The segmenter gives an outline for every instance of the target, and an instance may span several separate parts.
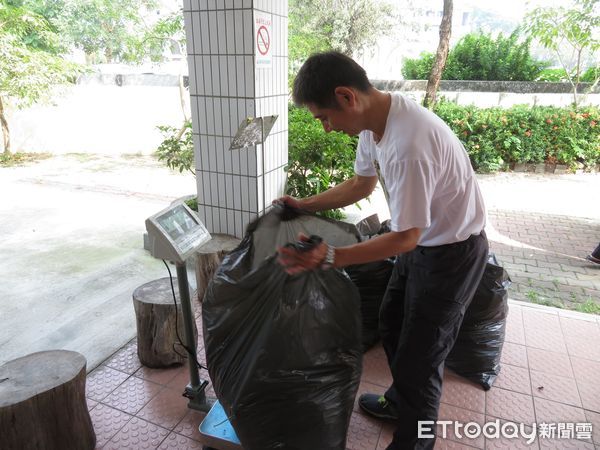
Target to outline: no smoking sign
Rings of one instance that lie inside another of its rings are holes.
[[[255,11],[254,20],[254,36],[255,46],[256,68],[272,68],[272,45],[273,41],[272,30],[272,18],[270,14],[262,13],[264,12]]]

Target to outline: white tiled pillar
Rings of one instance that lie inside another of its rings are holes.
[[[210,232],[242,237],[247,224],[270,207],[271,200],[283,194],[286,176],[284,169],[288,159],[287,14],[287,0],[184,0],[184,14],[187,44],[199,212],[200,217]],[[241,150],[228,150],[243,118],[279,115],[263,149],[260,145]],[[259,38],[255,19],[257,15],[272,20]],[[271,64],[264,64],[265,57],[257,53],[257,44],[263,52],[267,40]]]

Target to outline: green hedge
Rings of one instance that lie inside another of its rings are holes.
[[[302,198],[320,193],[353,176],[355,151],[358,139],[338,132],[325,133],[321,124],[318,120],[314,119],[308,110],[291,106],[289,110],[289,140],[288,149],[289,157],[287,186],[286,193],[295,197]],[[338,218],[343,217],[340,210],[324,214],[329,217]]]
[[[472,106],[462,106],[449,102],[441,102],[435,109],[436,113],[451,127],[464,144],[470,156],[474,169],[480,172],[488,172],[498,170],[506,164],[517,163],[550,163],[565,164],[572,168],[577,166],[590,168],[600,163],[600,110],[596,107],[582,108],[576,112],[572,108],[516,106],[508,109],[496,108],[479,108]]]
[[[507,168],[512,163],[537,163],[564,164],[572,168],[578,167],[591,168],[600,163],[600,109],[596,107],[581,108],[577,112],[570,108],[517,106],[508,109],[496,108],[479,108],[472,106],[461,106],[454,103],[441,101],[434,110],[455,132],[467,149],[474,169],[478,172],[491,172]],[[302,198],[321,192],[353,175],[353,165],[357,140],[340,133],[325,133],[320,123],[305,109],[291,107],[289,117],[289,141],[288,194]]]

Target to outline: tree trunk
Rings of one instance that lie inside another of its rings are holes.
[[[436,99],[436,95],[447,58],[449,50],[449,44],[451,33],[453,2],[452,0],[444,0],[443,15],[439,31],[440,39],[434,64],[431,71],[427,84],[426,93],[423,104],[430,109],[435,105]]]
[[[133,301],[136,318],[137,332],[137,349],[140,362],[147,367],[156,368],[168,367],[172,365],[184,363],[187,357],[187,353],[178,338],[185,340],[184,322],[179,293],[177,278],[173,279],[175,293],[178,307],[175,307],[169,278],[161,278],[145,284],[134,290]],[[193,327],[194,339],[197,343],[197,329],[194,321]]]
[[[189,98],[189,94],[187,95],[186,96],[187,93],[184,86],[184,80],[183,75],[179,74],[179,88],[180,102],[184,119],[184,123],[188,121],[189,119],[186,109],[186,98]]]
[[[11,154],[10,141],[10,136],[8,124],[5,114],[4,105],[0,96],[0,122],[2,130],[3,138],[3,142],[4,154],[7,155]]]
[[[0,367],[0,448],[7,449],[32,450],[36,449],[59,450],[71,449],[84,450],[95,449],[96,437],[88,410],[85,396],[86,378],[86,361],[82,354],[63,350],[50,350],[31,354],[8,362]]]
[[[221,234],[213,234],[211,240],[199,249],[196,255],[196,264],[197,298],[200,303],[202,303],[205,292],[214,274],[225,256],[239,245],[240,239],[232,236]]]

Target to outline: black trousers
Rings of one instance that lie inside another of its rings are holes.
[[[488,243],[484,232],[459,243],[433,247],[419,247],[397,259],[380,311],[380,330],[384,347],[393,378],[393,384],[384,395],[398,412],[400,417],[389,450],[434,449],[435,438],[418,438],[418,421],[423,420],[433,421],[437,419],[442,387],[444,361],[453,346],[465,313],[483,273],[488,255]]]

